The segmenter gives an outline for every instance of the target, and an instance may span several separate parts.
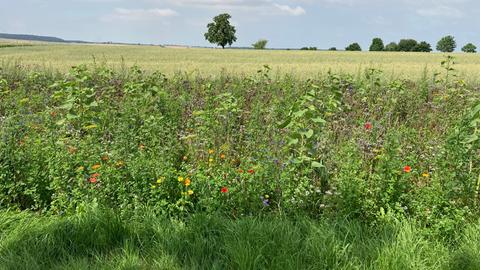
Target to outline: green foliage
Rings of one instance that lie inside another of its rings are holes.
[[[211,43],[216,44],[225,49],[226,44],[231,45],[238,39],[235,35],[236,31],[235,27],[230,24],[231,15],[224,13],[226,14],[221,14],[213,18],[213,22],[207,25],[208,31],[205,35],[205,39]]]
[[[374,38],[370,46],[369,51],[383,51],[385,49],[383,41],[381,38]]]
[[[410,52],[415,50],[414,49],[418,44],[418,42],[416,40],[412,39],[401,39],[399,43],[398,44],[398,51],[406,52]]]
[[[380,224],[408,216],[441,237],[452,236],[455,228],[479,214],[480,167],[478,133],[478,92],[475,84],[468,84],[458,76],[453,58],[449,56],[442,63],[443,72],[436,74],[432,82],[427,75],[420,81],[389,79],[381,70],[369,68],[355,76],[327,73],[306,81],[287,76],[273,76],[271,67],[265,66],[252,76],[192,77],[191,73],[167,77],[160,73],[148,73],[136,67],[121,71],[115,71],[100,65],[91,67],[77,66],[67,74],[50,74],[5,68],[0,74],[0,208],[66,214],[82,213],[91,203],[132,213],[147,206],[160,215],[183,218],[195,213],[208,213],[239,217],[265,214],[352,217],[370,224]]]
[[[329,51],[337,51],[337,48],[336,47],[333,47],[329,48]]]
[[[423,41],[419,43],[412,49],[415,52],[431,52],[432,50],[431,45],[425,41]]]
[[[257,43],[252,44],[252,47],[255,49],[259,49],[257,50],[264,49],[265,49],[268,42],[269,41],[265,39],[261,39],[256,42]]]
[[[293,269],[452,269],[478,269],[480,265],[480,226],[477,222],[467,227],[464,233],[457,232],[455,243],[430,237],[412,221],[395,221],[388,225],[372,226],[353,221],[320,219],[315,221],[304,218],[289,219],[267,216],[260,218],[245,217],[235,220],[214,216],[195,215],[185,221],[164,219],[144,210],[136,215],[123,216],[91,207],[84,213],[67,217],[45,216],[7,212],[0,213],[0,268],[5,269]]]
[[[452,52],[455,50],[456,46],[456,42],[454,38],[454,37],[449,35],[442,38],[438,41],[436,49],[441,52]]]
[[[347,51],[360,51],[362,50],[359,44],[357,43],[353,43],[351,44],[344,49]]]
[[[395,51],[399,51],[399,49],[398,44],[394,42],[390,42],[390,43],[386,45],[384,50],[387,51],[391,51],[391,52]]]
[[[303,47],[299,50],[309,50],[316,51],[317,49],[317,47]]]
[[[463,48],[462,46],[462,51],[466,53],[475,53],[477,52],[477,48],[474,44],[470,43],[466,44]]]

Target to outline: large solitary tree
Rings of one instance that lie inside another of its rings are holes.
[[[237,39],[235,35],[236,31],[235,27],[230,24],[231,15],[225,13],[217,16],[213,18],[213,22],[207,25],[208,31],[205,35],[206,40],[213,44],[217,44],[223,48],[227,45],[232,45]]]
[[[452,52],[455,50],[456,46],[456,42],[454,38],[454,37],[449,35],[444,37],[439,41],[438,41],[436,49],[439,51],[444,52]]]
[[[380,38],[374,38],[372,41],[372,43],[369,49],[371,51],[383,51],[384,49],[384,44],[382,39]]]

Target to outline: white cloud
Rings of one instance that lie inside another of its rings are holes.
[[[101,18],[103,22],[104,21],[143,21],[156,20],[167,17],[177,16],[178,14],[177,12],[169,8],[165,9],[160,9],[156,8],[152,9],[135,9],[115,8],[113,13],[107,15]]]
[[[306,13],[305,9],[301,8],[303,7],[298,6],[294,8],[291,7],[287,5],[273,4],[275,7],[282,11],[294,16],[298,16],[303,15]]]
[[[459,18],[463,17],[463,12],[455,8],[446,6],[439,6],[435,7],[422,9],[419,9],[415,12],[419,15],[427,17],[444,17]]]

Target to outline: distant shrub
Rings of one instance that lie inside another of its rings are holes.
[[[316,51],[317,49],[317,47],[302,47],[301,50],[309,50]]]
[[[477,52],[477,48],[474,44],[470,43],[466,44],[463,48],[462,46],[462,51],[466,53],[475,53]]]
[[[332,47],[327,50],[331,51],[337,51],[337,48],[336,47]]]
[[[260,49],[265,49],[268,42],[269,41],[265,39],[261,39],[256,42],[257,43],[252,44],[253,48],[255,49],[262,50]]]
[[[360,51],[362,50],[359,44],[357,43],[353,43],[351,44],[344,49],[347,51]]]

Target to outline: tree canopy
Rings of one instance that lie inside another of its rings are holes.
[[[347,51],[360,51],[362,50],[360,45],[357,43],[353,43],[351,44],[344,49]]]
[[[384,44],[382,39],[377,37],[372,40],[372,43],[369,49],[371,51],[383,51],[384,49]]]
[[[465,45],[462,49],[463,52],[468,53],[475,53],[477,52],[477,48],[474,44],[470,43],[469,43]]]
[[[225,13],[217,16],[213,18],[213,22],[212,22],[207,25],[208,31],[205,35],[206,40],[213,44],[217,44],[223,48],[227,45],[232,45],[237,39],[235,35],[236,31],[235,27],[230,24],[231,15]]]
[[[444,37],[438,41],[436,49],[439,51],[444,52],[452,52],[455,50],[456,46],[456,42],[454,38],[454,37],[449,35]]]

